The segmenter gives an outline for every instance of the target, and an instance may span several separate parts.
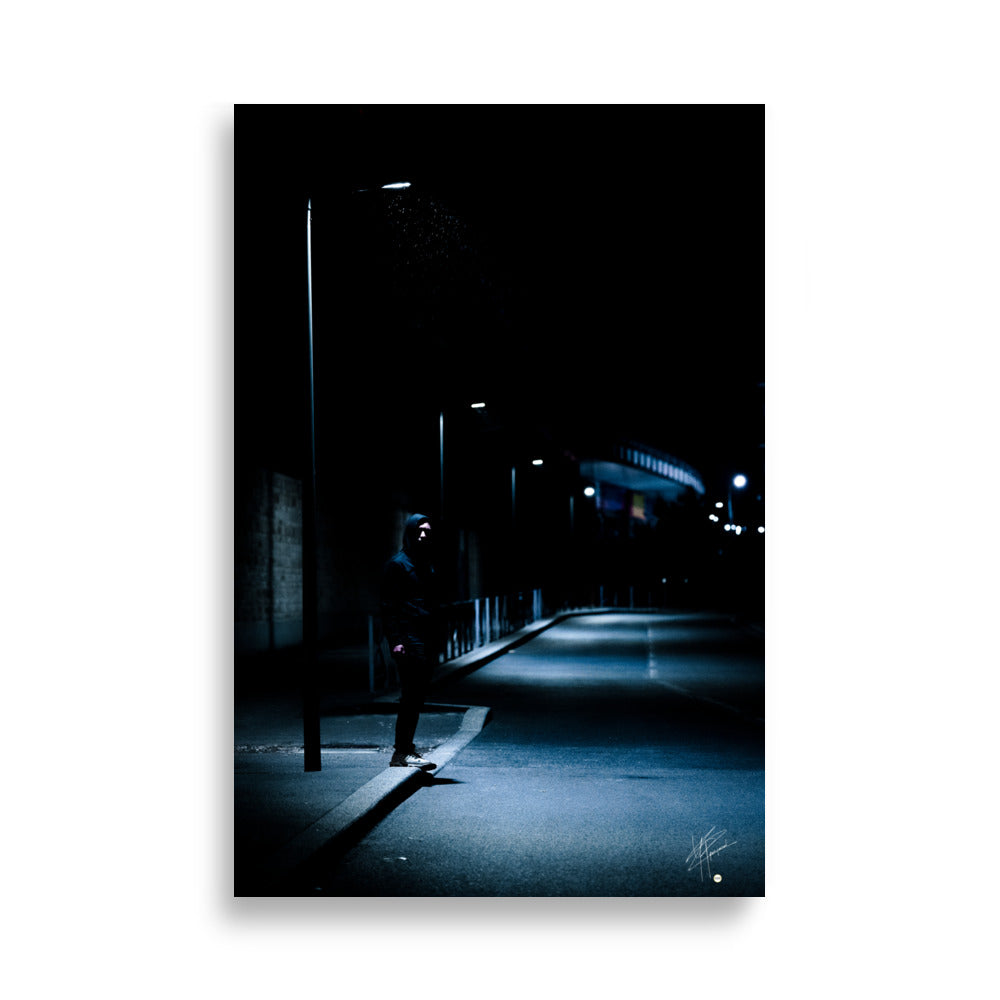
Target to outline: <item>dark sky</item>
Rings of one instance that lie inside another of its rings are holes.
[[[260,385],[301,390],[299,345],[305,314],[305,198],[313,198],[314,301],[318,368],[353,373],[345,399],[401,371],[433,407],[487,398],[493,413],[540,426],[577,452],[602,433],[635,438],[692,463],[713,484],[735,470],[762,477],[764,349],[764,117],[760,106],[236,106],[237,439],[273,434],[291,405],[260,406]],[[406,193],[381,193],[380,183],[410,180]],[[413,352],[430,374],[414,376]]]

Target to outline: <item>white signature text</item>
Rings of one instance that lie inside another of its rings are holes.
[[[696,844],[692,835],[692,849],[686,860],[689,872],[698,869],[702,882],[706,873],[711,877],[711,858],[727,848],[734,845],[736,841],[731,842],[725,839],[727,830],[718,830],[713,826]]]

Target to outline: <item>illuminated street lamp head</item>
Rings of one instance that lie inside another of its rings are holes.
[[[589,498],[594,496],[596,492],[594,486],[586,486],[583,492],[585,496]]]
[[[384,191],[398,191],[405,190],[411,187],[411,182],[401,181],[381,185],[377,188]],[[376,188],[364,187],[354,189],[354,194],[365,194],[375,190]]]
[[[745,476],[741,474],[737,474],[733,480],[733,484],[737,489],[741,489],[745,487],[747,483],[747,480]]]
[[[532,465],[535,466],[539,466],[543,465],[543,459],[539,459],[535,458],[537,459],[532,460]]]
[[[485,402],[476,402],[471,404],[471,409],[481,409],[485,408],[486,404]]]

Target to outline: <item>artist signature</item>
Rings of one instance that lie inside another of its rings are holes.
[[[724,840],[727,830],[718,830],[713,826],[696,844],[692,835],[692,850],[685,860],[690,872],[697,868],[703,882],[706,872],[711,877],[711,858],[726,848],[734,845],[737,841]]]

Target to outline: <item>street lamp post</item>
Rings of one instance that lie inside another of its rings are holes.
[[[306,247],[307,302],[308,306],[308,398],[307,402],[308,450],[303,498],[302,576],[303,622],[302,705],[303,709],[304,767],[306,771],[321,771],[318,661],[318,614],[316,453],[312,255],[312,208],[310,197],[307,201]],[[407,182],[381,185],[383,190],[403,190],[411,185]]]
[[[735,524],[733,508],[733,488],[742,489],[746,486],[747,482],[746,475],[738,474],[729,482],[728,493],[728,511],[730,524]]]
[[[452,479],[446,482],[445,459],[445,418],[447,413],[450,422],[456,419],[459,409],[456,405],[448,404],[439,407],[438,422],[438,451],[439,465],[438,488],[438,515],[439,531],[435,545],[437,556],[437,566],[443,571],[446,565],[450,583],[460,590],[469,580],[462,555],[466,551],[464,530],[459,530],[457,520],[452,533],[452,525],[446,522],[446,485],[455,482],[455,469],[452,470]],[[483,417],[487,405],[483,402],[473,402],[467,406]],[[450,513],[455,506],[453,498],[447,508]],[[449,447],[452,454],[457,453],[453,443]],[[456,440],[454,433],[450,432],[449,440]],[[461,429],[457,440],[462,440]]]
[[[318,641],[318,601],[316,535],[316,465],[312,264],[312,222],[311,199],[307,203],[307,284],[308,308],[308,459],[306,465],[306,481],[303,493],[302,590],[303,600],[303,686],[304,768],[307,772],[321,770],[317,649]]]
[[[512,530],[516,532],[517,526],[517,479],[516,474],[517,468],[516,463],[511,463],[511,520]],[[539,467],[543,465],[543,459],[536,459],[531,460],[532,467]]]
[[[439,519],[444,520],[445,493],[445,445],[444,441],[445,435],[445,411],[442,407],[439,411],[439,500],[438,515]],[[481,412],[485,410],[486,403],[481,402],[471,403],[469,408]]]

